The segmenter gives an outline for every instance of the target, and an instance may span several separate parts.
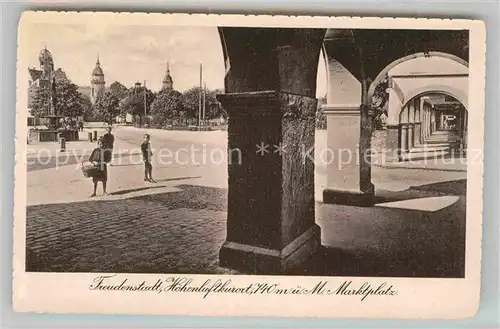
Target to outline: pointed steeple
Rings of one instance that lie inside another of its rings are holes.
[[[167,61],[167,66],[165,75],[163,81],[163,89],[173,89],[173,81],[171,76],[170,73],[169,61]]]
[[[97,54],[97,58],[95,67],[92,74],[94,76],[104,76],[103,70],[102,69],[100,65],[99,54]]]

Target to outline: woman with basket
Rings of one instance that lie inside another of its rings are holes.
[[[84,172],[85,176],[94,178],[93,179],[94,188],[93,193],[90,197],[96,196],[96,193],[98,182],[101,181],[103,186],[103,194],[107,195],[106,189],[107,181],[107,165],[108,159],[105,159],[105,151],[103,143],[101,138],[98,142],[98,147],[92,151],[89,160],[92,163],[90,167],[85,167]]]

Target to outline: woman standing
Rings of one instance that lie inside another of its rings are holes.
[[[106,189],[107,181],[107,163],[105,162],[104,155],[105,151],[102,139],[101,137],[98,142],[98,147],[92,151],[89,161],[93,163],[99,170],[97,174],[93,176],[93,180],[94,188],[93,193],[90,197],[96,196],[96,193],[98,182],[101,181],[103,186],[103,195],[107,195]]]

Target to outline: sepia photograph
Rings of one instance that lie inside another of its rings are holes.
[[[482,143],[467,142],[482,135],[483,90],[471,82],[471,29],[464,24],[436,26],[413,23],[417,26],[383,24],[300,24],[239,26],[221,16],[210,25],[164,15],[164,24],[148,22],[148,14],[124,24],[127,14],[31,12],[20,22],[17,73],[18,82],[16,155],[19,160],[16,169],[17,209],[24,209],[24,214],[16,213],[16,232],[25,235],[16,241],[23,250],[14,257],[19,270],[27,275],[90,274],[85,290],[122,290],[128,283],[115,278],[118,274],[176,276],[184,286],[185,275],[211,275],[238,278],[344,278],[332,287],[341,296],[364,286],[347,278],[466,279],[470,233],[480,244],[480,217],[469,217],[470,198],[481,198]],[[372,293],[390,295],[402,294],[389,282]],[[166,279],[162,287],[172,287],[172,279]],[[472,105],[471,92],[480,100]],[[470,179],[479,181],[471,191]],[[471,271],[480,271],[479,262]],[[471,131],[469,121],[477,124]],[[473,253],[479,259],[480,248]]]

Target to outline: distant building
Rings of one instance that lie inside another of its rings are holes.
[[[97,57],[97,59],[95,67],[92,73],[91,82],[90,92],[90,96],[92,104],[94,104],[99,95],[102,95],[105,91],[105,78],[104,73],[100,65],[99,57]]]
[[[91,99],[91,87],[89,86],[78,86],[78,91],[83,95],[89,99]]]
[[[55,76],[54,71],[54,64],[52,56],[50,52],[45,48],[40,51],[39,57],[39,63],[40,67],[39,69],[33,68],[28,69],[30,76],[28,91],[28,107],[31,108],[33,103],[34,98],[37,91],[41,87],[51,87],[53,80]]]
[[[46,47],[40,51],[39,58],[39,70],[33,67],[28,69],[30,76],[28,91],[28,108],[32,107],[35,96],[37,92],[40,87],[47,87],[54,92],[53,89],[55,83],[62,80],[67,79],[66,73],[59,67],[56,71],[54,68],[54,61],[52,55]],[[50,114],[55,114],[52,99],[50,99],[51,105]]]
[[[167,62],[167,68],[162,84],[162,90],[172,90],[173,88],[173,80],[170,74],[169,66],[169,62]]]

